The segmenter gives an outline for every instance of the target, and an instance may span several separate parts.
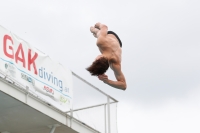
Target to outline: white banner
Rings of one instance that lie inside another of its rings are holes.
[[[68,69],[65,68],[61,65],[51,60],[49,56],[41,52],[32,46],[9,31],[0,26],[0,70],[2,71],[24,85],[29,87],[34,93],[42,97],[46,101],[52,105],[65,112],[69,110],[72,106],[72,92],[73,88],[72,79],[72,72]]]

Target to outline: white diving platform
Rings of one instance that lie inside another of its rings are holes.
[[[94,108],[100,106],[105,105],[105,110],[103,115],[105,120],[103,124],[105,129],[104,128],[104,133],[111,133],[110,123],[110,104],[119,102],[103,92],[86,81],[82,79],[77,75],[73,73],[73,76],[75,76],[98,91],[98,92],[103,94],[107,98],[107,102],[100,104],[82,108],[72,110],[67,112],[63,112],[54,107],[44,100],[34,94],[32,94],[26,86],[19,84],[10,77],[8,77],[1,72],[0,73],[0,133],[101,133],[96,129],[95,129],[89,125],[73,117],[73,112],[90,108]],[[112,102],[109,101],[112,100]]]

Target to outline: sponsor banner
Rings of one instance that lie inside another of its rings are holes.
[[[72,93],[73,88],[72,79],[72,72],[68,69],[64,68],[63,66],[56,62],[52,61],[49,56],[41,52],[35,48],[25,41],[21,39],[9,31],[4,28],[0,26],[0,70],[4,72],[22,84],[29,87],[34,93],[40,96],[50,104],[54,106],[63,111],[68,111],[72,106]]]

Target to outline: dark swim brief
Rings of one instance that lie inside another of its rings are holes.
[[[122,47],[122,43],[120,39],[117,34],[112,31],[108,31],[107,34],[112,34],[116,37],[120,44],[120,47]]]

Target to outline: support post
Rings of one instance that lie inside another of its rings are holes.
[[[26,87],[26,104],[28,104],[29,91],[29,87],[27,85]]]
[[[108,133],[110,133],[110,99],[111,98],[107,97],[107,104],[108,118]]]
[[[106,113],[106,103],[104,106],[104,110],[105,122],[105,133],[107,133],[107,126]]]
[[[73,111],[74,110],[70,109],[70,117],[71,115],[70,122],[70,129],[72,127],[72,123],[73,115]]]
[[[50,132],[50,133],[54,133],[54,132],[56,128],[56,126],[53,126]]]
[[[50,133],[54,133],[54,132],[56,128],[57,127],[61,126],[58,124],[54,124],[56,125],[51,125],[47,126],[52,129],[51,130]]]

